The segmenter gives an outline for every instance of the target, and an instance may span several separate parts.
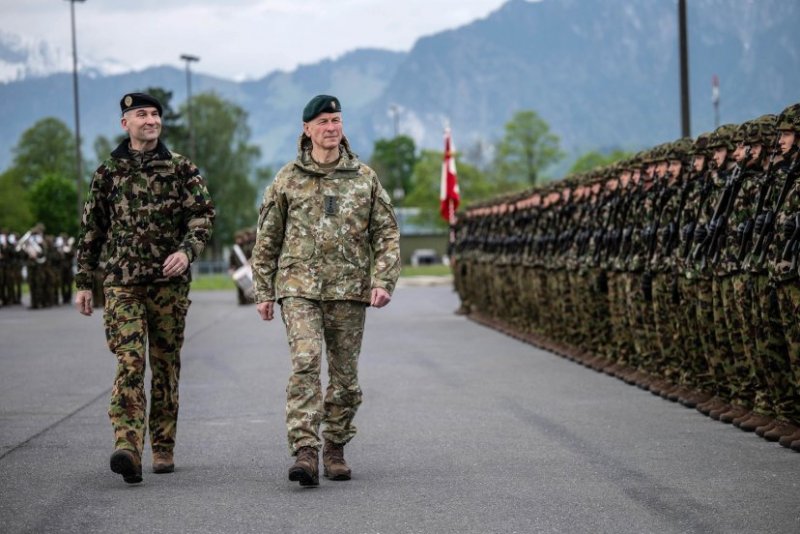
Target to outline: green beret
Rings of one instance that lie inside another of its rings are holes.
[[[341,106],[339,101],[336,97],[328,95],[317,95],[308,102],[303,111],[302,119],[304,123],[310,121],[322,113],[332,113],[341,112]]]
[[[163,114],[162,105],[157,99],[145,93],[128,93],[121,98],[120,105],[122,115],[129,110],[146,107],[155,107],[161,116]]]

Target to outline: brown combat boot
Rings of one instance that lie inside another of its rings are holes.
[[[720,415],[719,420],[720,421],[727,424],[732,424],[735,419],[744,416],[749,413],[752,413],[748,409],[740,405],[733,405],[730,410],[725,412]]]
[[[125,449],[117,449],[112,454],[110,458],[110,467],[113,472],[122,475],[124,482],[131,484],[143,482],[140,456],[136,452]]]
[[[153,473],[159,474],[170,473],[174,472],[174,468],[173,453],[169,451],[153,451],[153,463],[152,465]]]
[[[302,486],[315,486],[319,484],[318,457],[318,453],[317,449],[308,446],[302,447],[298,450],[295,463],[289,468],[288,477],[290,481],[297,481]]]
[[[337,444],[326,440],[323,449],[323,473],[326,478],[339,481],[346,480],[350,480],[351,476],[351,471],[345,461],[343,454],[343,444]]]
[[[779,441],[780,437],[793,434],[799,430],[800,430],[797,426],[790,422],[786,421],[780,421],[769,430],[765,431],[762,437],[768,441],[773,442]]]
[[[758,428],[772,423],[774,419],[768,415],[758,414],[752,414],[750,417],[740,422],[738,426],[740,429],[746,432],[754,432]]]
[[[787,448],[791,448],[791,444],[795,441],[800,440],[800,428],[797,431],[791,434],[780,437],[778,441],[780,445]]]

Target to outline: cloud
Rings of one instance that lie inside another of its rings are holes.
[[[109,58],[137,69],[160,64],[181,65],[180,54],[189,52],[202,58],[196,66],[197,71],[235,79],[256,78],[278,69],[290,70],[298,65],[335,57],[357,48],[374,47],[395,50],[408,50],[419,37],[461,25],[484,16],[501,5],[503,0],[406,0],[402,2],[381,0],[241,0],[222,2],[211,0],[140,0],[135,3],[89,0],[75,4],[79,54],[95,58]],[[57,48],[71,50],[69,3],[50,0],[0,0],[6,29],[26,36],[45,40]]]

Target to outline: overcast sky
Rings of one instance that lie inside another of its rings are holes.
[[[90,64],[105,59],[112,59],[137,70],[148,66],[164,64],[182,66],[179,56],[184,53],[200,56],[201,61],[193,66],[193,70],[227,78],[256,79],[276,69],[290,70],[299,65],[335,57],[356,48],[373,47],[407,52],[419,37],[460,26],[487,15],[503,4],[504,0],[137,0],[87,0],[75,4],[79,55],[91,59]],[[0,30],[27,38],[42,39],[71,55],[69,2],[64,0],[0,0]]]

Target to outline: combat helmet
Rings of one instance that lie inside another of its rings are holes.
[[[778,131],[776,127],[778,117],[773,114],[766,114],[747,122],[747,128],[745,134],[745,140],[752,143],[756,143],[768,146],[772,145],[776,138]]]
[[[792,130],[796,132],[800,132],[800,102],[789,106],[782,111],[778,118],[776,126],[776,130]]]
[[[674,141],[667,146],[666,153],[666,159],[671,160],[678,160],[684,162],[688,159],[691,150],[693,146],[693,142],[691,138],[687,137],[683,137]]]
[[[735,148],[733,144],[733,137],[737,129],[737,125],[733,124],[726,124],[720,126],[713,131],[709,138],[708,145],[708,150],[714,150],[723,147],[732,150]]]
[[[708,146],[710,138],[712,134],[711,132],[706,132],[699,135],[694,141],[689,150],[689,155],[693,156],[698,155],[708,155]]]

